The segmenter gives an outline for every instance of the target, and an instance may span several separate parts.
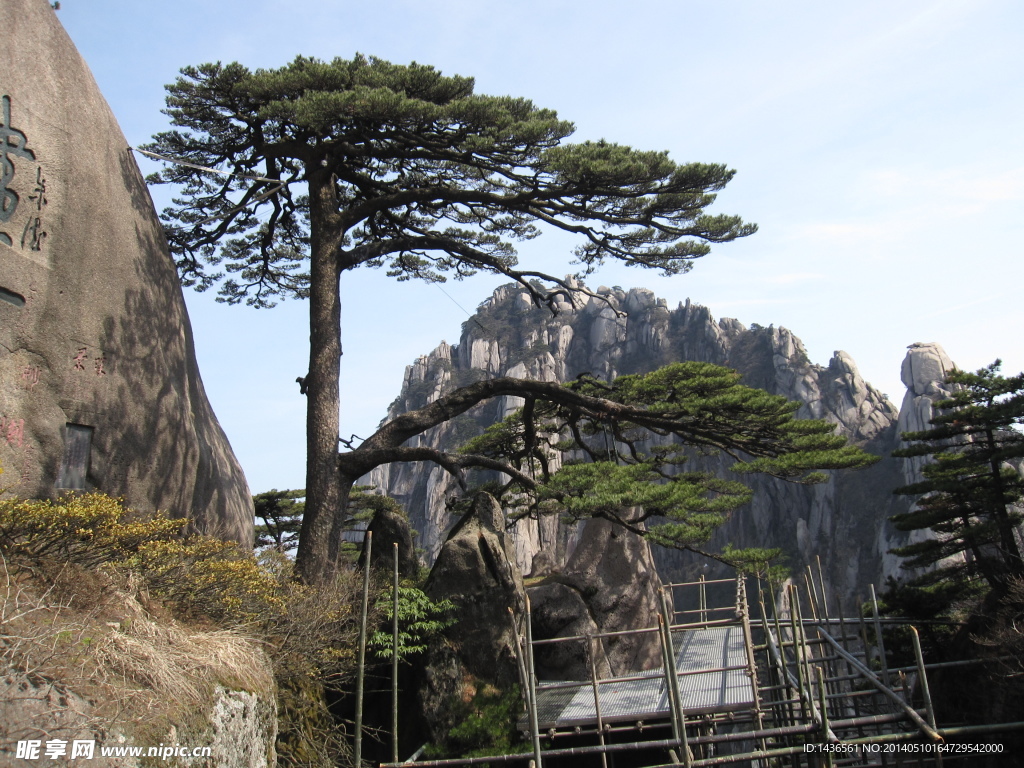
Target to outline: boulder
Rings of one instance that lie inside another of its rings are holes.
[[[576,587],[558,580],[551,580],[528,589],[531,605],[532,634],[535,640],[569,637],[592,636],[600,633],[601,629],[591,615],[583,595]],[[534,649],[535,672],[540,680],[591,680],[590,653],[594,653],[595,669],[600,678],[611,677],[611,669],[602,643],[594,643],[591,650],[585,641],[538,645]]]
[[[603,519],[593,519],[586,522],[578,543],[562,574],[550,577],[544,582],[528,589],[534,640],[587,635],[658,627],[661,585],[648,541],[619,525]],[[605,638],[595,645],[595,665],[600,676],[621,675],[662,666],[663,660],[658,633],[648,633]],[[591,677],[589,654],[585,641],[573,641],[540,646],[535,649],[535,669],[542,679],[585,680]]]
[[[546,550],[540,550],[532,558],[530,577],[535,578],[545,577],[557,570],[553,554]]]
[[[47,497],[66,489],[97,489],[124,498],[131,507],[191,517],[199,529],[251,544],[254,508],[243,473],[207,400],[197,366],[190,325],[175,268],[145,184],[126,141],[90,73],[48,4],[39,0],[5,0],[0,6],[4,43],[0,48],[3,160],[0,181],[0,464],[4,469],[3,484],[11,492],[30,497]]]
[[[432,600],[450,599],[456,606],[457,623],[447,633],[457,647],[468,673],[503,687],[518,681],[512,610],[516,617],[522,617],[525,595],[522,575],[516,563],[511,541],[505,531],[504,514],[493,497],[481,492],[475,498],[471,509],[450,533],[427,580],[425,591]]]
[[[503,691],[520,682],[516,652],[517,624],[521,625],[525,601],[522,575],[516,563],[512,544],[505,531],[504,513],[491,495],[482,492],[473,499],[472,508],[449,533],[425,585],[425,591],[432,600],[448,599],[454,603],[456,621],[427,651],[417,688],[420,709],[430,738],[442,741],[459,719],[459,703],[468,704],[482,687],[491,686]]]
[[[419,563],[415,553],[412,534],[407,517],[397,510],[379,509],[375,513],[366,530],[373,534],[371,552],[371,568],[391,574],[394,566],[394,546],[398,544],[399,562],[399,576],[404,579],[417,579],[419,575]],[[365,548],[360,555],[358,563],[359,569],[364,566]]]
[[[661,585],[650,546],[647,540],[610,521],[595,518],[586,522],[582,535],[563,572],[563,579],[582,595],[590,615],[602,633],[657,627]],[[605,638],[603,642],[611,672],[618,675],[658,667],[663,663],[657,632],[638,635]]]
[[[210,701],[181,728],[171,724],[167,733],[140,735],[129,730],[123,734],[116,728],[100,728],[97,724],[110,722],[94,714],[95,704],[61,683],[7,667],[0,675],[0,765],[39,764],[33,760],[26,761],[15,753],[18,742],[39,740],[41,757],[47,742],[54,738],[65,741],[66,759],[76,740],[92,746],[93,754],[87,764],[96,768],[135,768],[149,762],[128,757],[105,757],[100,754],[101,747],[132,746],[149,748],[158,744],[208,746],[221,768],[270,768],[277,765],[276,745],[278,721],[276,700],[272,692],[253,692],[216,686]],[[152,723],[140,723],[138,730],[143,733]]]

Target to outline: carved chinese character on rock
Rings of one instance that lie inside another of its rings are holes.
[[[16,191],[9,187],[16,173],[14,158],[19,158],[35,161],[35,153],[27,147],[27,138],[24,132],[12,126],[11,98],[4,94],[0,99],[2,103],[2,116],[0,116],[0,225],[7,223],[18,209],[19,197]],[[39,198],[39,211],[45,203],[45,182],[41,176],[41,169],[37,169],[37,179],[42,182],[43,191],[37,191]],[[41,218],[33,231],[30,243],[34,237],[36,245],[41,245],[40,235],[45,236],[41,229]],[[12,247],[13,241],[9,234],[0,227],[0,242]],[[27,233],[22,234],[22,247]]]
[[[0,416],[0,438],[4,439],[9,446],[20,449],[24,445],[25,425],[24,419],[16,419],[3,416]]]
[[[33,476],[37,462],[35,455],[35,449],[30,446],[26,446],[24,453],[24,457],[22,463],[18,486],[23,489],[27,488]]]
[[[23,369],[21,377],[24,389],[33,390],[40,380],[42,372],[42,369],[37,366],[27,366]]]

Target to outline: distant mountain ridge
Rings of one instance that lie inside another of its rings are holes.
[[[759,476],[749,477],[755,498],[718,531],[711,545],[780,547],[785,552],[794,574],[820,557],[826,580],[837,595],[852,599],[899,572],[899,560],[887,551],[907,542],[907,534],[894,530],[887,518],[908,509],[910,501],[891,492],[911,479],[916,468],[889,455],[899,442],[900,410],[861,377],[852,358],[838,350],[826,366],[811,363],[800,340],[783,327],[746,327],[733,318],[715,320],[708,309],[688,301],[672,310],[648,289],[597,288],[598,298],[584,296],[582,307],[560,302],[557,315],[533,305],[522,287],[509,285],[498,288],[466,323],[458,346],[442,344],[407,368],[400,395],[391,406],[388,418],[425,404],[460,385],[485,377],[506,376],[564,382],[585,371],[607,380],[626,373],[646,372],[671,362],[692,360],[723,365],[739,370],[745,383],[803,403],[798,415],[835,421],[841,433],[884,459],[870,469],[836,473],[823,485],[805,487]],[[432,562],[452,522],[444,500],[457,493],[457,485],[441,468],[432,465],[398,464],[379,468],[366,479],[405,505],[428,561]],[[952,365],[938,345],[913,345],[904,364],[904,380],[909,386],[903,421],[917,428],[942,390],[941,380]],[[531,572],[536,557],[548,567],[562,567],[571,553],[580,532],[553,519],[519,522],[513,532],[517,559],[525,574]],[[422,444],[453,447],[521,405],[515,397],[482,406],[417,438]],[[662,579],[678,580],[721,573],[721,566],[686,553],[654,548]],[[714,471],[727,472],[727,460],[716,457],[704,466]]]

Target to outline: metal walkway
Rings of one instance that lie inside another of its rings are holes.
[[[1024,721],[978,725],[937,722],[928,687],[928,675],[915,628],[903,620],[880,618],[873,588],[870,612],[832,613],[819,560],[816,574],[809,566],[801,584],[791,584],[779,593],[758,588],[752,617],[745,578],[664,585],[658,626],[584,636],[533,639],[528,599],[516,649],[526,713],[518,727],[532,742],[532,751],[506,755],[384,764],[381,768],[449,768],[482,764],[543,767],[549,759],[556,766],[584,764],[612,768],[612,755],[631,751],[638,763],[665,768],[706,768],[734,763],[749,768],[890,768],[906,764],[895,746],[908,745],[915,768],[959,768],[963,763],[933,747],[945,740],[966,742],[1024,729]],[[597,644],[610,637],[658,633],[663,667],[601,680],[596,668]],[[555,682],[537,680],[533,647],[555,643],[581,643],[589,663],[591,680]],[[904,627],[914,643],[916,665],[891,668],[885,649],[882,621]],[[709,607],[706,586],[735,583],[733,605]],[[697,600],[679,600],[677,590],[697,591]],[[976,659],[929,665],[935,667],[977,664]],[[676,610],[678,604],[699,606],[695,609]]]
[[[673,642],[682,705],[688,714],[699,715],[748,709],[754,705],[754,688],[745,668],[746,660],[743,632],[739,627],[714,627],[673,632]],[[658,668],[634,677],[597,681],[601,717],[605,723],[669,719],[671,711],[664,669]],[[537,693],[538,724],[544,730],[593,725],[599,721],[592,682],[567,682],[540,683]]]

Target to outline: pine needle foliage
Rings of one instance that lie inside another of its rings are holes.
[[[924,480],[895,490],[898,495],[921,495],[913,511],[890,518],[898,529],[906,531],[930,530],[931,537],[892,551],[905,558],[904,568],[928,569],[913,584],[928,587],[942,586],[941,592],[952,597],[977,591],[979,580],[997,597],[1007,594],[1011,582],[1024,579],[1024,567],[1016,530],[1024,518],[1020,507],[1024,494],[1024,480],[1018,468],[1024,456],[1024,373],[1009,377],[999,375],[999,360],[974,372],[952,371],[945,380],[953,393],[946,399],[936,402],[929,429],[902,435],[909,446],[893,453],[902,457],[931,456],[935,461],[923,467]]]
[[[740,475],[763,474],[808,485],[825,481],[824,469],[853,469],[870,465],[878,459],[835,434],[835,426],[825,421],[794,418],[799,404],[740,383],[739,373],[707,363],[689,362],[670,365],[648,374],[622,376],[610,384],[584,375],[564,386],[574,394],[606,403],[602,408],[589,407],[587,401],[539,397],[463,446],[462,453],[505,461],[520,473],[505,488],[508,500],[520,506],[520,515],[558,513],[574,521],[594,517],[612,520],[660,545],[699,553],[754,572],[767,574],[768,564],[777,553],[765,550],[710,553],[701,549],[719,526],[752,497],[752,490],[741,481],[690,468],[704,457],[722,454],[733,459],[732,470]],[[550,469],[555,451],[565,452],[570,460],[554,472]],[[523,482],[524,477],[536,478],[536,483]]]
[[[298,539],[304,507],[305,489],[299,489],[278,491],[273,489],[253,496],[256,523],[254,545],[257,549],[270,548],[282,553],[293,551],[298,545]]]

